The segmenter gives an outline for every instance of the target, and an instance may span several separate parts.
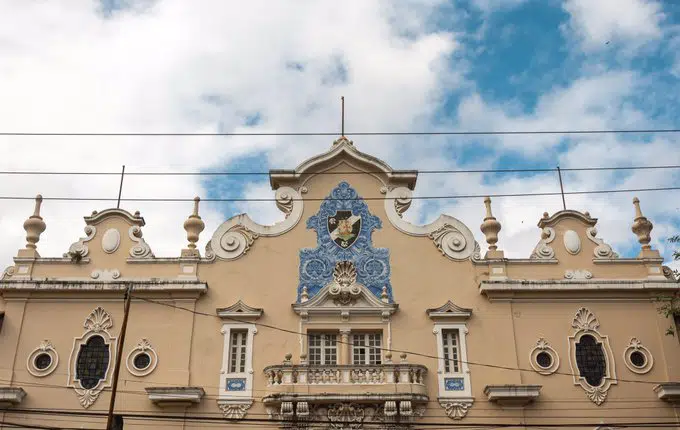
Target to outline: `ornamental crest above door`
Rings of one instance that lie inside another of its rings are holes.
[[[385,248],[373,248],[371,234],[382,226],[380,219],[369,212],[367,204],[347,182],[340,182],[322,203],[318,213],[310,217],[307,222],[307,228],[317,231],[317,247],[312,249],[301,249],[300,254],[300,274],[298,290],[298,303],[303,289],[309,297],[314,296],[319,290],[333,281],[333,272],[338,262],[352,262],[356,270],[357,277],[356,281],[370,290],[375,296],[380,297],[385,291],[391,302],[392,298],[390,278],[389,251]]]

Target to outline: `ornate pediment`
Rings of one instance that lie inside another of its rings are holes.
[[[386,319],[397,310],[398,305],[390,302],[384,286],[381,300],[365,286],[356,282],[356,270],[353,263],[349,261],[340,261],[336,265],[331,282],[320,290],[310,300],[305,288],[303,287],[300,303],[293,304],[293,310],[304,318],[314,314],[338,314],[344,319],[348,319],[352,315],[376,315]]]
[[[260,318],[263,313],[263,308],[255,308],[247,305],[243,301],[239,300],[239,301],[229,307],[217,309],[217,314],[220,318],[247,319],[251,320]]]
[[[430,318],[434,320],[466,320],[470,318],[472,314],[472,309],[467,308],[463,308],[457,305],[449,300],[443,305],[437,308],[431,308],[427,309],[427,313]]]

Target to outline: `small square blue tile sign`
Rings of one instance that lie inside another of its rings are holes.
[[[227,391],[245,391],[246,386],[246,382],[245,378],[227,378],[226,381],[226,387]]]
[[[460,377],[455,377],[457,378],[444,378],[444,382],[445,390],[448,391],[463,391],[464,389],[464,378]]]

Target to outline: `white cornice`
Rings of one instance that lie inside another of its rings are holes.
[[[241,319],[254,320],[258,319],[262,316],[263,312],[263,308],[256,308],[246,305],[243,301],[239,300],[239,301],[232,305],[226,308],[217,308],[217,315],[221,318],[229,319],[230,318],[236,318]]]
[[[434,320],[466,320],[470,318],[472,314],[472,309],[467,308],[463,308],[457,305],[449,300],[443,305],[437,308],[431,308],[426,311],[429,317]]]
[[[104,281],[80,280],[68,280],[64,279],[54,280],[49,279],[43,280],[5,280],[0,282],[0,292],[43,292],[47,291],[52,292],[100,292],[123,291],[130,285],[137,292],[196,292],[202,294],[207,291],[207,284],[203,282],[195,282],[183,280],[164,280],[156,278],[145,279]]]
[[[122,218],[131,225],[133,225],[141,227],[145,225],[144,218],[139,215],[138,211],[134,215],[122,209],[110,208],[111,209],[106,209],[100,212],[93,212],[92,215],[84,217],[85,222],[89,225],[95,225],[100,223],[106,219],[112,217],[118,217]]]
[[[293,311],[304,317],[311,315],[340,315],[348,318],[351,315],[375,315],[383,318],[387,318],[398,310],[398,304],[394,303],[386,303],[380,300],[374,295],[364,286],[360,284],[353,284],[360,288],[360,295],[350,304],[345,305],[335,303],[336,298],[331,295],[330,290],[330,285],[323,287],[313,298],[306,302],[302,303],[296,303],[292,305]]]

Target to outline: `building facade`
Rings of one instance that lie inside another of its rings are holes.
[[[427,225],[414,225],[401,217],[411,204],[418,172],[393,170],[384,162],[361,152],[343,136],[328,151],[303,162],[295,169],[269,172],[276,203],[286,219],[269,226],[257,224],[243,213],[219,225],[202,253],[195,246],[204,227],[196,205],[184,224],[189,245],[173,258],[157,258],[142,234],[145,221],[139,214],[111,208],[85,217],[85,233],[59,258],[39,256],[36,245],[47,224],[40,215],[41,199],[24,225],[27,243],[4,273],[0,286],[0,418],[7,425],[103,428],[110,401],[117,359],[121,362],[117,379],[115,412],[126,428],[159,427],[193,429],[210,427],[359,429],[364,428],[410,428],[429,425],[578,424],[594,429],[625,423],[678,422],[680,395],[680,342],[665,332],[673,321],[658,311],[660,296],[678,293],[678,285],[657,251],[649,247],[652,224],[642,213],[637,198],[631,208],[632,229],[642,246],[636,258],[621,258],[597,233],[595,217],[569,209],[539,218],[536,247],[528,258],[507,259],[497,242],[501,224],[492,213],[490,199],[480,202],[480,223],[489,250],[483,254],[469,227],[448,214]],[[127,325],[123,334],[125,295],[131,297]]]

